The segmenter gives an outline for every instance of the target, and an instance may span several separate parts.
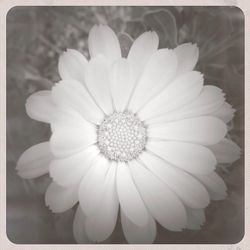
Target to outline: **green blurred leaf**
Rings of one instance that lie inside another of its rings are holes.
[[[133,42],[133,39],[126,33],[120,33],[118,36],[119,41],[121,46],[122,54],[123,57],[127,57],[128,53]]]
[[[161,48],[165,47],[169,48],[173,48],[177,46],[177,32],[178,34],[176,22],[174,15],[168,10],[164,9],[165,10],[161,10],[145,14],[143,19],[148,28],[157,32],[160,40],[160,44],[159,47]]]

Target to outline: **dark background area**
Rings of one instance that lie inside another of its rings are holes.
[[[87,39],[89,31],[94,24],[102,23],[110,25],[119,37],[122,47],[123,55],[126,55],[134,39],[143,32],[147,30],[155,30],[160,38],[160,47],[173,48],[185,42],[197,43],[200,50],[200,56],[196,69],[202,72],[205,76],[205,84],[211,84],[222,88],[226,94],[227,100],[237,111],[234,119],[230,124],[230,136],[242,149],[242,158],[230,166],[218,166],[218,171],[227,184],[229,194],[226,200],[212,202],[206,210],[207,221],[200,231],[185,230],[177,233],[166,230],[159,226],[156,243],[235,243],[241,240],[244,234],[244,16],[240,9],[233,7],[119,7],[114,6],[98,7],[76,7],[16,7],[11,9],[7,16],[7,234],[10,240],[15,243],[74,243],[72,225],[75,208],[71,209],[64,213],[58,214],[51,213],[45,206],[43,195],[50,180],[47,175],[33,180],[22,180],[16,173],[15,168],[17,160],[23,151],[35,144],[50,139],[50,130],[48,125],[31,120],[25,113],[25,102],[27,97],[38,90],[50,89],[55,82],[59,80],[57,66],[59,54],[67,48],[72,48],[80,51],[89,58]],[[119,221],[116,229],[109,239],[104,243],[126,243],[121,228]]]

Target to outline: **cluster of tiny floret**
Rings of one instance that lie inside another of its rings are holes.
[[[146,128],[144,125],[133,113],[127,111],[125,112],[116,112],[106,117],[98,128],[97,136],[98,138],[98,145],[101,152],[110,160],[118,161],[122,161],[126,162],[136,158],[144,149],[146,144],[147,135],[146,134]]]

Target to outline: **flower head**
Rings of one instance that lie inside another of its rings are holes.
[[[135,40],[126,59],[122,57],[119,42],[114,32],[108,26],[101,25],[92,27],[89,36],[89,49],[91,58],[89,62],[80,52],[70,49],[60,55],[58,68],[62,80],[53,86],[52,91],[41,91],[29,96],[26,105],[27,114],[33,119],[50,124],[52,133],[50,140],[34,146],[25,151],[18,161],[17,168],[19,175],[24,178],[34,178],[49,173],[53,180],[49,186],[45,195],[45,202],[54,213],[63,212],[79,203],[73,224],[74,237],[78,243],[105,241],[113,231],[120,211],[122,227],[125,237],[129,243],[152,243],[156,236],[156,221],[170,231],[180,231],[185,228],[199,229],[205,220],[204,210],[211,200],[223,199],[226,195],[226,186],[215,170],[217,163],[231,163],[239,158],[239,147],[227,137],[227,123],[233,118],[234,110],[225,100],[222,90],[212,85],[205,85],[202,74],[194,70],[199,54],[197,46],[189,43],[181,45],[174,49],[158,49],[159,38],[155,32],[145,32]]]

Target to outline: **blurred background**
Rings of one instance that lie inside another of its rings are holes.
[[[44,204],[44,193],[50,181],[49,177],[45,176],[32,180],[23,180],[17,176],[15,169],[16,163],[22,152],[33,145],[49,139],[50,131],[48,125],[31,120],[25,113],[25,99],[34,92],[51,88],[59,79],[57,67],[59,55],[67,48],[72,48],[80,51],[89,58],[87,39],[89,31],[93,25],[99,23],[108,24],[117,34],[121,43],[123,56],[126,56],[134,39],[143,32],[147,30],[155,30],[160,38],[160,47],[174,48],[179,44],[186,42],[197,43],[200,50],[200,56],[196,69],[202,72],[205,76],[205,84],[211,84],[222,88],[226,95],[227,100],[237,111],[234,119],[230,125],[230,136],[242,149],[242,158],[230,166],[218,166],[218,171],[225,181],[228,187],[228,194],[227,200],[212,202],[206,210],[207,221],[200,231],[185,230],[177,233],[166,230],[159,226],[156,243],[228,243],[235,243],[241,240],[244,235],[244,16],[240,9],[233,7],[128,7],[107,6],[88,7],[15,7],[10,10],[7,16],[7,236],[13,243],[75,243],[72,231],[72,225],[75,208],[60,214],[52,214]],[[126,243],[118,220],[117,227],[109,239],[104,243]]]

